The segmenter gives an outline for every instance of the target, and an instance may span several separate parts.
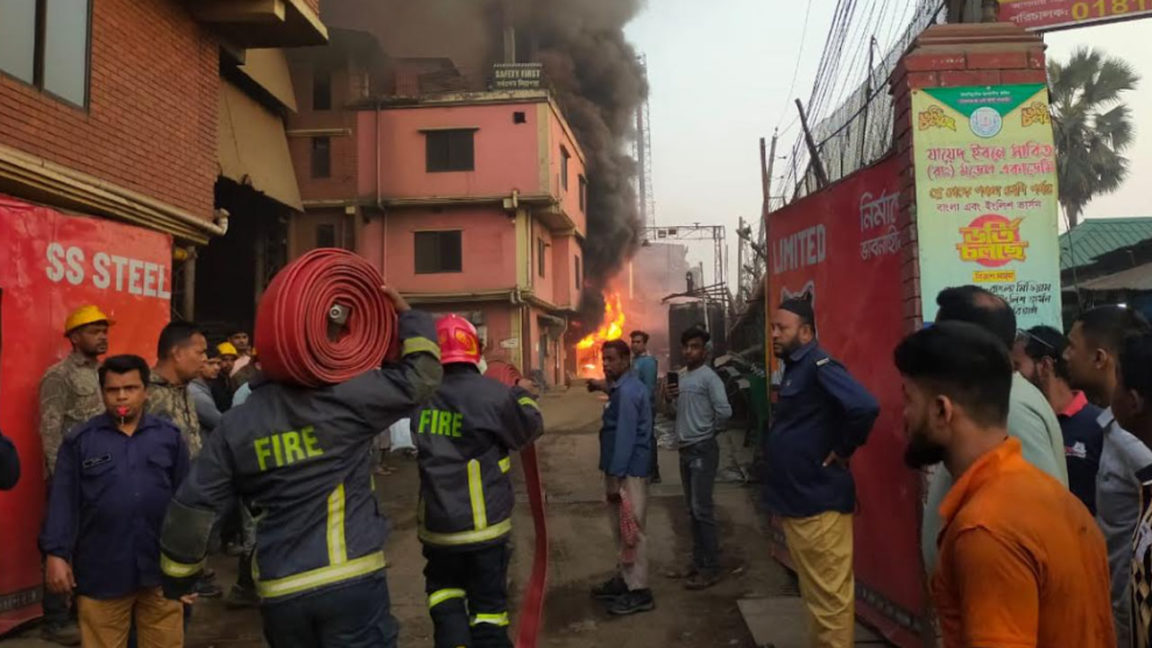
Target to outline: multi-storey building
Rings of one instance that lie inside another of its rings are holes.
[[[336,31],[329,51],[300,51],[293,54],[293,78],[297,91],[298,114],[289,121],[289,135],[306,213],[294,221],[288,241],[291,254],[330,244],[354,250],[379,267],[383,275],[415,304],[436,312],[457,312],[469,317],[482,333],[488,359],[507,359],[552,384],[566,381],[564,332],[578,305],[582,288],[587,196],[584,153],[557,103],[546,89],[469,91],[467,82],[454,83],[452,62],[438,59],[392,60],[382,69],[377,65],[385,60],[367,34]]]

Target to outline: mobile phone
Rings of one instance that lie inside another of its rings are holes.
[[[666,381],[669,386],[678,386],[679,373],[674,371],[669,371],[667,375]]]

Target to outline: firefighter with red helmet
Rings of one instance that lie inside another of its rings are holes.
[[[430,613],[435,625],[435,647],[444,648],[509,647],[507,589],[508,546],[514,497],[509,453],[524,447],[541,434],[543,424],[531,381],[522,380],[512,388],[480,374],[480,343],[475,327],[459,315],[448,315],[436,322],[444,374],[442,384],[432,399],[416,411],[412,418],[420,471],[419,535],[427,562],[424,572]]]

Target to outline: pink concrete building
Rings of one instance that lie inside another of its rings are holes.
[[[319,245],[339,245],[354,250],[379,267],[383,275],[415,305],[437,313],[457,312],[469,318],[481,331],[488,359],[508,359],[527,373],[540,372],[549,385],[566,381],[564,335],[579,303],[582,286],[587,194],[584,155],[556,102],[545,89],[439,93],[397,97],[397,89],[407,87],[403,65],[383,77],[384,93],[362,88],[371,75],[358,73],[351,58],[349,70],[332,70],[333,61],[295,61],[293,75],[302,96],[320,79],[327,85],[337,78],[356,81],[353,90],[332,88],[334,104],[322,114],[308,110],[307,100],[290,131],[305,211],[290,235],[289,251],[294,256]],[[340,48],[338,33],[332,45]]]

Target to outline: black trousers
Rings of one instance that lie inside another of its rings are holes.
[[[508,636],[509,622],[506,585],[509,552],[505,542],[497,545],[473,550],[448,550],[425,546],[423,552],[427,562],[424,572],[429,603],[429,610],[435,626],[435,648],[508,648],[512,646]]]
[[[399,628],[398,623],[391,614],[389,592],[384,572],[339,588],[324,590],[280,603],[263,604],[261,609],[265,637],[271,648],[395,648]]]

